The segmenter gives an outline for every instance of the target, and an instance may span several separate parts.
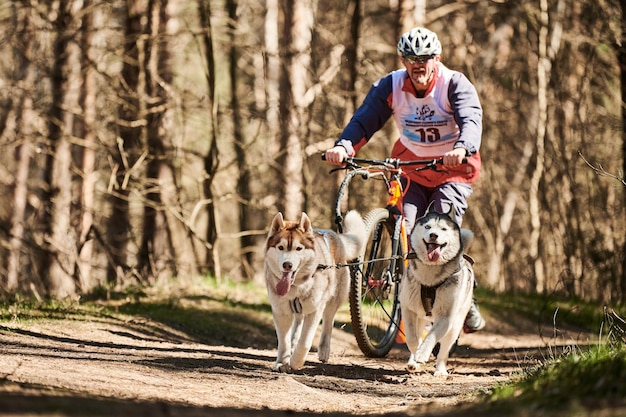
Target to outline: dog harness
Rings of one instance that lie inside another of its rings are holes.
[[[297,314],[301,314],[302,312],[302,305],[298,297],[296,297],[296,298],[290,301],[290,306],[292,310],[293,313]]]
[[[427,316],[432,316],[432,311],[436,297],[436,292],[438,288],[446,282],[448,279],[447,277],[445,280],[435,286],[428,286],[420,285],[420,293],[423,307]]]
[[[290,306],[293,313],[298,314],[302,314],[302,306],[301,302],[298,297],[297,297],[290,301]],[[316,233],[324,238],[324,241],[328,249],[330,250],[330,243],[327,232],[323,230],[315,230]],[[317,266],[317,270],[329,269],[329,266],[324,265],[320,264]]]
[[[441,282],[434,286],[428,286],[420,285],[420,293],[422,304],[425,310],[426,316],[432,316],[432,311],[436,298],[436,293],[437,289],[443,285],[449,278],[449,277]],[[471,265],[473,265],[474,261],[472,257],[466,254],[463,254],[463,258]],[[464,267],[460,264],[459,268],[450,275],[451,276],[459,272]],[[406,257],[409,259],[416,258],[415,253],[411,253]]]

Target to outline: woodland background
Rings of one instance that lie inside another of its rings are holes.
[[[471,250],[480,284],[498,291],[553,293],[601,302],[623,302],[626,291],[626,206],[624,112],[626,58],[623,2],[615,0],[472,0],[468,1],[344,0],[29,0],[0,2],[0,193],[0,294],[64,297],[132,285],[155,285],[162,281],[210,274],[222,280],[262,279],[262,251],[268,223],[279,209],[290,219],[306,211],[317,227],[332,227],[332,209],[340,176],[319,158],[322,151],[331,146],[375,79],[401,66],[394,48],[401,33],[419,24],[437,32],[443,45],[442,61],[449,67],[466,73],[477,89],[484,108],[483,169],[463,223],[477,235]],[[348,204],[363,214],[386,200],[385,190],[369,181],[352,188]],[[397,135],[391,122],[371,140],[359,156],[386,158]]]

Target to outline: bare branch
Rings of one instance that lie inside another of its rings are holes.
[[[583,160],[597,175],[612,178],[620,182],[624,186],[626,186],[626,180],[622,171],[619,175],[615,175],[608,172],[603,168],[601,164],[597,164],[597,166],[595,166],[588,161],[582,154],[579,150],[578,154]]]

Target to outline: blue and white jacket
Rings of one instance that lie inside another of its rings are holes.
[[[405,160],[429,159],[438,157],[455,148],[462,147],[467,151],[468,164],[442,172],[427,170],[407,173],[410,179],[425,186],[432,187],[449,182],[473,182],[479,175],[481,164],[479,151],[482,132],[482,108],[475,88],[464,74],[449,69],[439,62],[436,67],[433,81],[423,97],[418,97],[411,81],[405,69],[394,71],[376,81],[335,144],[344,146],[351,156],[355,155],[384,124],[393,116],[400,135],[393,147],[391,156]]]

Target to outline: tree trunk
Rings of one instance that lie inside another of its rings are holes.
[[[281,136],[281,149],[284,153],[279,160],[282,171],[280,176],[282,194],[278,199],[283,201],[278,206],[287,219],[296,219],[304,208],[303,153],[303,137],[305,133],[305,126],[303,126],[304,110],[300,101],[304,96],[307,88],[309,68],[311,59],[310,52],[314,12],[310,2],[303,0],[287,1],[284,25],[284,35],[287,45],[285,64],[286,71],[281,87],[281,115],[283,130]]]
[[[527,168],[529,164],[533,151],[532,142],[525,143],[521,157],[515,167],[515,174],[513,179],[507,188],[507,192],[504,198],[500,218],[494,233],[491,233],[492,228],[487,226],[485,222],[481,222],[481,233],[486,240],[488,257],[487,274],[484,284],[488,287],[492,288],[498,291],[506,291],[506,281],[502,274],[503,255],[506,247],[505,241],[509,238],[510,229],[513,222],[514,214],[518,201],[521,196],[522,186],[526,177]]]
[[[408,31],[417,26],[424,26],[426,22],[426,0],[399,0],[399,10],[400,32],[398,35]]]
[[[238,216],[239,228],[242,232],[240,239],[240,249],[242,256],[242,268],[244,276],[249,279],[254,277],[254,270],[253,266],[255,249],[253,236],[245,232],[251,229],[250,214],[251,209],[250,204],[252,195],[251,190],[251,183],[252,177],[250,173],[251,166],[246,157],[246,152],[249,145],[243,132],[241,105],[238,95],[238,86],[240,82],[237,67],[239,57],[236,33],[238,24],[237,5],[237,0],[226,0],[226,7],[229,18],[228,23],[229,45],[229,72],[234,146],[239,177],[237,183],[237,194],[239,201],[238,205],[239,211]]]
[[[540,254],[542,218],[540,203],[540,186],[543,176],[545,157],[545,141],[548,105],[547,104],[547,92],[550,67],[550,62],[547,55],[548,41],[548,28],[549,20],[547,0],[540,0],[539,57],[537,72],[538,85],[537,90],[538,107],[537,111],[536,144],[536,154],[535,167],[530,181],[529,204],[531,227],[529,254],[534,266],[535,290],[539,294],[544,293],[546,284],[542,254]]]
[[[217,145],[218,129],[218,118],[216,94],[216,72],[213,49],[210,3],[198,0],[201,27],[205,28],[203,39],[203,44],[207,66],[206,71],[209,100],[208,104],[212,127],[209,137],[210,144],[208,153],[204,158],[204,166],[206,177],[203,186],[204,197],[207,202],[207,213],[208,217],[206,239],[208,247],[206,261],[208,272],[212,274],[219,279],[221,275],[221,268],[217,246],[217,242],[219,235],[218,211],[214,196],[212,185],[219,163],[219,150]]]
[[[622,180],[626,179],[626,3],[622,0],[622,25],[621,42],[619,46],[619,63],[621,84],[622,100]],[[626,242],[624,242],[622,249],[622,273],[620,285],[621,291],[621,301],[626,300]],[[622,203],[626,208],[626,192],[622,194],[624,200]]]
[[[357,98],[357,85],[361,58],[359,55],[359,44],[361,33],[362,16],[361,7],[361,0],[351,0],[349,8],[351,18],[349,43],[346,47],[346,60],[349,66],[348,70],[349,74],[349,81],[347,88],[350,94],[350,100],[346,102],[343,124],[346,125],[349,121],[359,104]],[[337,182],[340,183],[340,177]]]
[[[78,45],[72,39],[80,23],[77,19],[80,3],[69,0],[61,0],[58,4],[58,12],[55,26],[58,36],[54,44],[55,60],[52,72],[52,102],[48,125],[50,146],[46,156],[45,175],[45,209],[44,220],[47,250],[43,259],[42,269],[49,293],[61,298],[74,295],[76,291],[74,273],[77,257],[77,236],[71,224],[72,186],[72,149],[69,139],[73,134],[74,120],[72,109],[78,108],[78,98],[81,81],[80,52]]]
[[[124,64],[122,70],[122,84],[120,94],[121,104],[119,108],[117,149],[113,151],[114,165],[112,175],[115,177],[110,192],[112,212],[106,227],[109,261],[106,279],[111,283],[123,284],[127,277],[134,276],[140,280],[142,279],[133,268],[136,263],[137,252],[133,244],[133,236],[130,213],[131,209],[130,201],[131,197],[132,176],[137,174],[145,156],[142,150],[146,135],[145,126],[146,103],[141,92],[145,90],[145,72],[143,67],[145,50],[144,26],[141,21],[146,15],[146,0],[130,0],[127,4],[124,31]]]
[[[82,157],[80,161],[80,169],[82,178],[80,195],[81,201],[80,207],[79,244],[79,256],[77,268],[77,281],[82,291],[86,292],[93,288],[96,284],[91,275],[94,252],[94,240],[90,233],[94,222],[95,202],[95,192],[96,182],[99,176],[96,170],[96,149],[97,143],[95,131],[95,123],[97,116],[96,100],[98,91],[96,74],[91,62],[97,61],[92,50],[92,45],[95,31],[94,20],[93,0],[84,0],[83,9],[89,11],[83,18],[82,63],[84,82],[82,88],[81,107],[83,112],[82,135],[84,142],[82,149]]]
[[[280,80],[282,76],[280,61],[278,22],[279,9],[278,4],[278,0],[267,0],[264,30],[264,44],[266,52],[266,79],[267,107],[265,115],[268,127],[268,159],[276,157],[280,149],[280,141],[278,140],[280,132]]]
[[[15,114],[16,137],[23,137],[21,144],[15,149],[15,158],[17,165],[14,176],[14,186],[12,199],[13,203],[10,221],[10,234],[6,268],[7,272],[6,290],[11,293],[19,290],[20,284],[19,276],[25,271],[22,267],[22,258],[25,253],[23,242],[25,238],[25,223],[27,207],[28,189],[28,183],[33,144],[33,128],[32,123],[38,118],[33,108],[33,94],[29,94],[34,87],[37,77],[36,70],[30,62],[34,57],[34,37],[35,29],[28,13],[26,15],[22,24],[23,30],[20,36],[24,44],[23,54],[25,59],[20,60],[20,67],[24,68],[24,78],[16,80],[16,84],[24,84],[23,92],[12,99],[12,107]],[[30,254],[35,258],[39,258],[39,254]],[[32,274],[32,269],[28,272]]]
[[[156,278],[162,275],[169,276],[175,275],[176,271],[172,270],[175,254],[175,250],[170,240],[163,202],[161,195],[166,188],[160,178],[161,172],[168,171],[166,167],[169,156],[163,142],[165,136],[169,135],[168,131],[164,130],[160,133],[163,114],[167,99],[159,83],[162,74],[168,77],[168,68],[161,68],[160,56],[168,53],[160,42],[161,30],[164,25],[163,19],[165,12],[167,0],[158,1],[150,0],[148,4],[146,30],[147,34],[143,67],[145,71],[145,95],[148,99],[146,118],[147,134],[146,140],[148,153],[146,168],[146,182],[143,186],[146,200],[143,210],[144,214],[141,242],[138,259],[138,269],[143,277]],[[165,182],[169,182],[173,179],[169,175]]]
[[[172,103],[171,91],[173,78],[172,57],[169,41],[177,29],[177,1],[161,0],[150,2],[148,25],[150,32],[145,60],[146,74],[146,96],[150,98],[147,117],[148,134],[147,139],[149,156],[147,165],[146,202],[144,209],[143,237],[140,255],[140,268],[146,276],[150,276],[160,280],[175,276],[183,277],[195,274],[197,265],[191,234],[184,219],[184,215],[179,199],[180,192],[178,184],[177,174],[175,158],[182,153],[176,148],[172,139],[177,130],[171,125],[176,110]]]

